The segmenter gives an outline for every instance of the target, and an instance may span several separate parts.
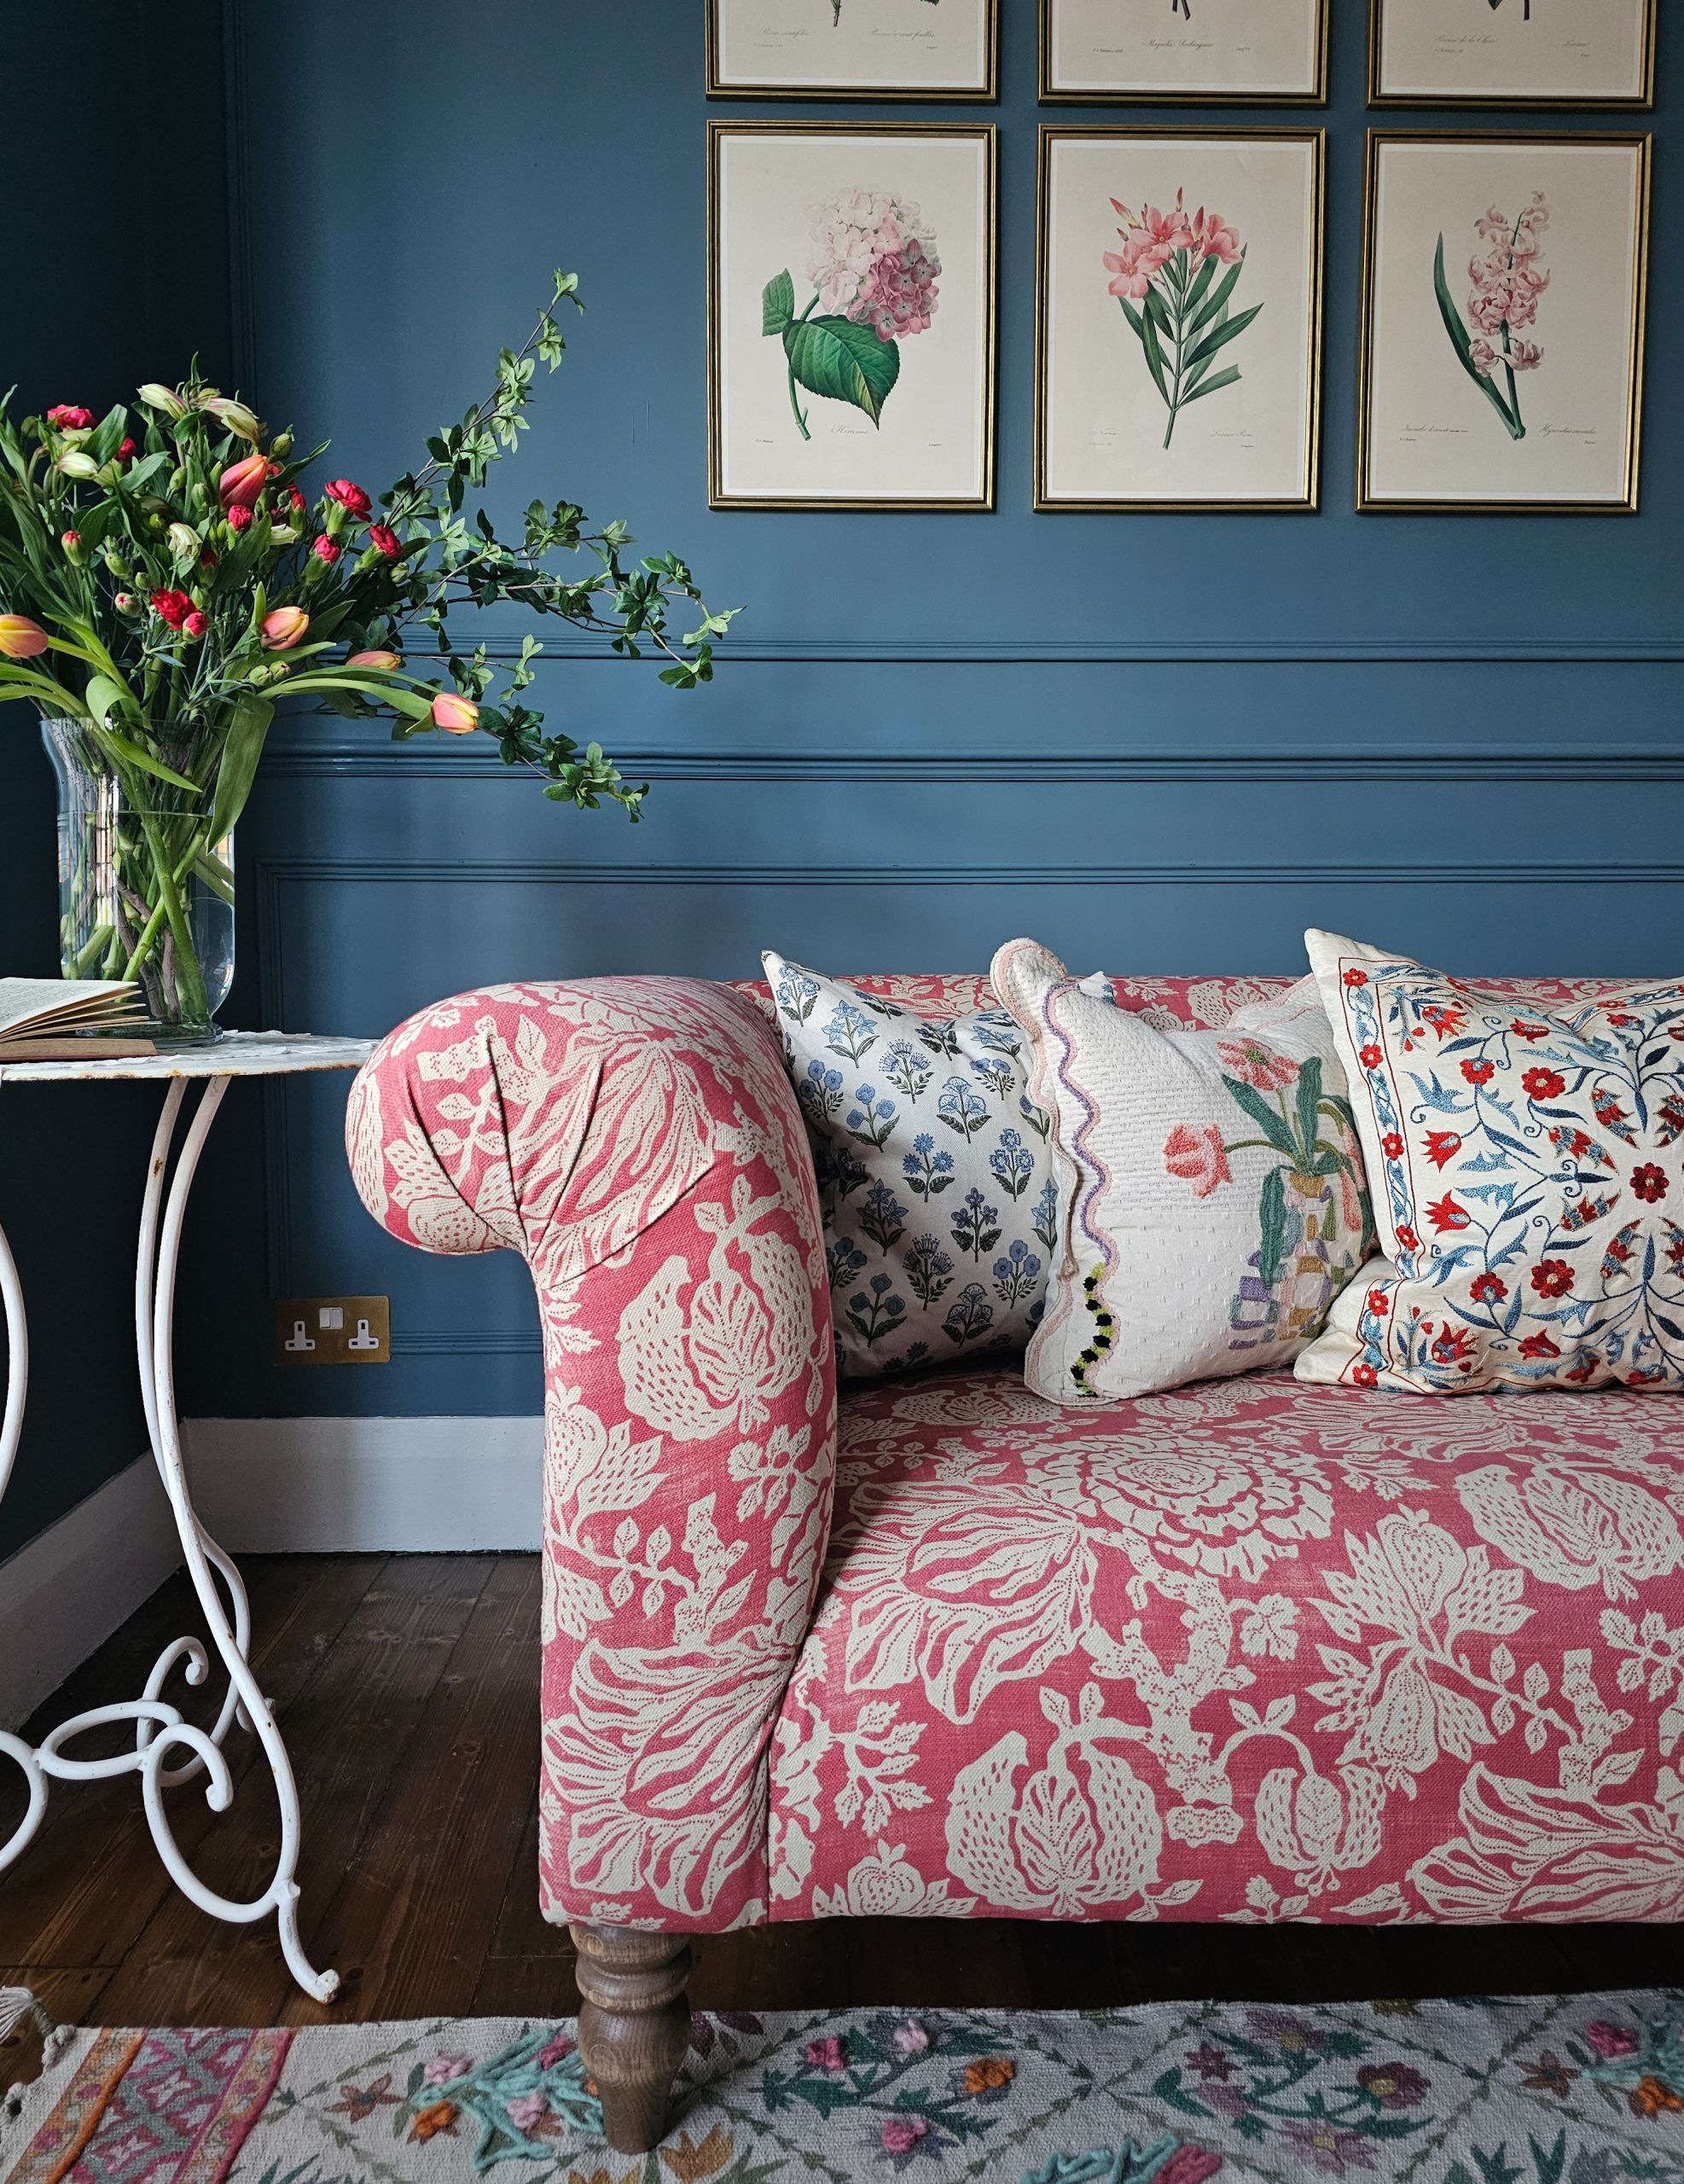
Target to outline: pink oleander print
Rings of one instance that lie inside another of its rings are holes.
[[[798,317],[793,276],[784,269],[763,290],[763,336],[781,338],[786,352],[790,404],[803,440],[811,440],[810,413],[801,406],[801,392],[858,407],[880,427],[882,410],[900,375],[900,341],[930,329],[937,307],[941,264],[933,232],[916,205],[891,195],[859,187],[814,210],[811,218],[814,251],[806,270],[815,294]]]
[[[1261,303],[1230,317],[1230,306],[1247,254],[1235,229],[1212,210],[1201,206],[1189,216],[1180,190],[1169,210],[1144,202],[1137,212],[1115,197],[1110,201],[1124,224],[1118,231],[1124,247],[1103,253],[1110,288],[1142,349],[1146,367],[1169,413],[1163,446],[1171,446],[1178,416],[1188,404],[1239,383],[1242,374],[1231,362],[1213,369],[1224,352],[1259,314]]]
[[[1470,291],[1466,321],[1450,297],[1444,267],[1444,238],[1440,235],[1434,264],[1435,291],[1446,331],[1458,359],[1499,415],[1513,440],[1526,436],[1516,376],[1539,368],[1544,351],[1525,331],[1536,326],[1540,299],[1550,283],[1542,257],[1542,238],[1549,224],[1548,206],[1542,192],[1534,192],[1529,203],[1513,217],[1495,205],[1475,224],[1484,247],[1469,261]]]

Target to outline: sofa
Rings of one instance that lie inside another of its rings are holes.
[[[1665,1397],[1626,1391],[1431,1399],[1242,1375],[1109,1408],[1062,1409],[1027,1393],[1013,1357],[838,1390],[815,1166],[764,988],[626,976],[485,988],[422,1011],[385,1039],[356,1081],[346,1130],[357,1190],[393,1236],[430,1252],[519,1251],[537,1292],[545,1372],[540,1884],[545,1915],[571,1926],[578,1953],[582,2048],[618,2148],[653,2146],[685,2046],[688,1937],[764,1921],[854,1915],[1356,1922],[1670,1920],[1684,1915],[1684,1437]],[[1164,1025],[1212,1025],[1284,980],[1118,979],[1114,997]],[[985,981],[915,976],[857,983],[930,1014],[986,1005]]]

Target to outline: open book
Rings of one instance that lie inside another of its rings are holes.
[[[74,980],[48,979],[0,978],[0,1061],[88,1060],[143,1056],[157,1051],[152,1040],[134,1035],[132,1028],[148,1021],[139,984],[131,980]]]

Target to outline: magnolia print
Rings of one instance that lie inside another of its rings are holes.
[[[937,306],[941,266],[933,232],[915,203],[859,187],[816,209],[811,217],[815,247],[806,271],[816,292],[798,317],[793,276],[787,268],[766,284],[762,295],[762,335],[781,340],[787,360],[790,404],[803,441],[812,438],[803,393],[853,405],[880,426],[883,407],[899,379],[902,341],[930,328]]]
[[[843,0],[831,0],[833,13],[833,26],[839,26],[841,16]],[[938,0],[924,0],[925,4],[938,4]],[[1526,3],[1530,9],[1530,0]],[[1496,4],[1496,0],[1493,0],[1493,4]]]
[[[1445,329],[1460,364],[1490,403],[1514,441],[1525,438],[1517,376],[1537,369],[1543,359],[1543,349],[1526,334],[1536,325],[1540,299],[1550,282],[1542,258],[1542,238],[1550,219],[1544,194],[1534,191],[1529,202],[1513,218],[1495,205],[1475,224],[1485,247],[1469,261],[1470,291],[1466,320],[1452,299],[1446,276],[1444,237],[1440,233],[1434,261],[1434,288]]]
[[[1103,253],[1111,288],[1142,349],[1146,367],[1169,412],[1163,447],[1170,447],[1180,413],[1188,404],[1238,384],[1242,374],[1232,362],[1213,369],[1223,351],[1251,324],[1263,306],[1258,303],[1230,317],[1231,305],[1247,256],[1236,231],[1213,210],[1186,213],[1183,190],[1178,190],[1173,208],[1165,211],[1144,201],[1138,213],[1114,197],[1110,201],[1124,224],[1118,230],[1124,249]]]

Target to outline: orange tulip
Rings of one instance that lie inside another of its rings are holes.
[[[217,481],[220,502],[224,511],[236,506],[253,507],[270,473],[267,458],[256,452],[223,469]]]
[[[264,648],[272,651],[288,650],[303,637],[308,629],[310,617],[301,607],[290,605],[273,609],[264,616],[260,627]]]
[[[397,672],[403,665],[401,656],[388,650],[374,649],[363,651],[349,657],[346,664],[348,668],[363,668],[387,673]]]
[[[450,733],[461,735],[472,732],[479,723],[479,708],[473,702],[456,693],[441,692],[433,701],[431,711],[434,724]]]
[[[16,659],[33,658],[47,649],[50,641],[45,630],[31,619],[21,615],[0,614],[0,657]]]

